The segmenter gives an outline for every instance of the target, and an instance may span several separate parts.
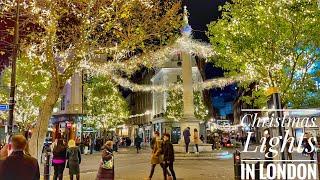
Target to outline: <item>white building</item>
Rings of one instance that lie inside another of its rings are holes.
[[[178,143],[180,136],[180,126],[178,122],[174,122],[167,120],[164,116],[167,106],[168,92],[153,92],[152,95],[152,131],[159,131],[161,136],[163,133],[167,133],[171,134],[173,143]],[[162,68],[157,70],[155,74],[151,79],[152,85],[160,85],[166,87],[172,84],[176,84],[179,78],[182,79],[182,71],[180,58],[178,55],[174,60],[168,63]],[[199,70],[197,66],[194,57],[192,60],[192,67],[193,83],[201,82],[203,81]]]

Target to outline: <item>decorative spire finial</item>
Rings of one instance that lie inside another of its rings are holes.
[[[187,8],[187,6],[184,6],[183,18],[184,26],[183,26],[181,31],[182,35],[190,36],[192,32],[192,29],[190,25],[189,24],[188,17],[189,19],[189,14]]]
[[[186,25],[189,24],[188,20],[189,16],[188,13],[187,6],[184,6],[184,17],[183,18],[184,22]]]

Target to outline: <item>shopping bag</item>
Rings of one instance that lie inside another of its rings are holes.
[[[102,160],[102,168],[107,169],[113,169],[113,157],[109,160]]]

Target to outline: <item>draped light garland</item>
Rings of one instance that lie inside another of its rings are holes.
[[[211,46],[205,43],[194,40],[189,36],[182,36],[176,40],[176,42],[157,51],[153,52],[148,52],[141,56],[140,57],[136,56],[130,60],[125,62],[113,61],[109,62],[97,61],[84,61],[81,66],[86,69],[89,69],[90,72],[94,74],[105,75],[109,76],[113,81],[121,86],[129,89],[136,92],[142,92],[155,91],[160,92],[167,91],[175,89],[183,89],[182,85],[172,83],[168,85],[144,85],[138,84],[131,82],[126,78],[121,77],[117,72],[121,71],[122,72],[129,76],[140,69],[143,66],[149,68],[157,67],[159,68],[163,67],[166,63],[171,61],[174,56],[182,52],[187,52],[191,55],[196,55],[205,58],[211,57],[215,55],[214,51],[212,50]],[[207,80],[203,82],[198,82],[193,85],[194,91],[199,91],[204,89],[217,88],[222,88],[229,85],[240,81],[247,80],[247,77],[241,76],[236,77],[228,78],[219,78],[215,79]],[[126,56],[123,54],[121,55],[117,54],[116,57]],[[104,56],[99,54],[97,60]]]
[[[97,71],[101,73],[107,73],[111,71],[117,71],[119,70],[123,72],[127,75],[131,75],[135,72],[139,70],[143,66],[149,68],[158,67],[162,67],[168,62],[172,60],[172,57],[183,52],[187,52],[191,55],[196,55],[203,58],[213,57],[215,54],[210,45],[202,42],[197,41],[187,36],[182,36],[177,39],[175,43],[164,47],[157,51],[152,51],[146,52],[142,55],[132,57],[129,61],[120,62],[116,59],[127,56],[124,54],[130,52],[123,52],[115,53],[115,61],[107,62],[100,60],[105,58],[103,54],[96,54],[94,58],[97,61],[85,61],[82,63],[82,67],[88,68],[94,71]]]
[[[109,76],[112,80],[121,86],[129,89],[133,91],[155,91],[160,92],[177,89],[182,90],[182,84],[156,85],[143,85],[130,82],[127,78],[123,78],[118,72],[123,72],[126,76],[130,76],[143,67],[152,68],[156,67],[159,68],[163,67],[168,62],[172,61],[174,57],[183,52],[190,54],[190,56],[196,56],[207,59],[216,55],[212,48],[209,44],[193,40],[191,34],[192,30],[188,23],[188,13],[186,7],[184,7],[184,18],[185,26],[182,32],[182,36],[178,38],[175,42],[170,45],[163,47],[156,51],[151,51],[131,57],[129,61],[119,61],[125,57],[130,57],[129,51],[118,51],[117,45],[111,49],[99,49],[95,51],[100,53],[94,54],[96,61],[86,61],[81,65],[92,72],[96,74]],[[196,91],[213,88],[221,88],[234,83],[248,78],[239,76],[238,77],[224,78],[213,79],[193,84],[193,89]],[[105,54],[109,54],[113,53],[113,61],[107,62],[103,59],[106,59]]]
[[[120,77],[116,75],[110,75],[110,78],[115,82],[123,87],[130,89],[131,91],[138,92],[147,92],[151,91],[162,92],[172,90],[180,90],[184,89],[182,84],[178,84],[172,83],[168,85],[143,85],[130,82],[128,79]],[[230,85],[236,82],[242,82],[240,81],[248,80],[246,76],[242,76],[238,77],[228,78],[225,77],[207,80],[203,82],[198,82],[193,84],[193,87],[194,91],[201,91],[205,89],[218,88],[222,88],[226,86]]]

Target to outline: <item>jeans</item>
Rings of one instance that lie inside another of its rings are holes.
[[[165,168],[166,170],[168,166],[171,173],[171,177],[172,175],[173,180],[176,180],[175,172],[173,168],[173,161],[166,161],[165,164]],[[165,180],[167,177],[167,171],[165,171]]]
[[[151,179],[154,173],[154,170],[156,166],[156,164],[152,164],[151,167],[151,171],[149,177]],[[166,180],[166,168],[164,164],[162,163],[160,163],[160,165],[163,171],[163,174]]]
[[[198,145],[199,144],[195,144],[197,152],[199,152]]]
[[[186,153],[188,153],[188,151],[189,143],[185,143],[186,147]]]
[[[54,173],[53,180],[58,180],[56,179],[62,180],[63,176],[63,172],[65,167],[65,163],[61,164],[55,164],[54,167]]]

